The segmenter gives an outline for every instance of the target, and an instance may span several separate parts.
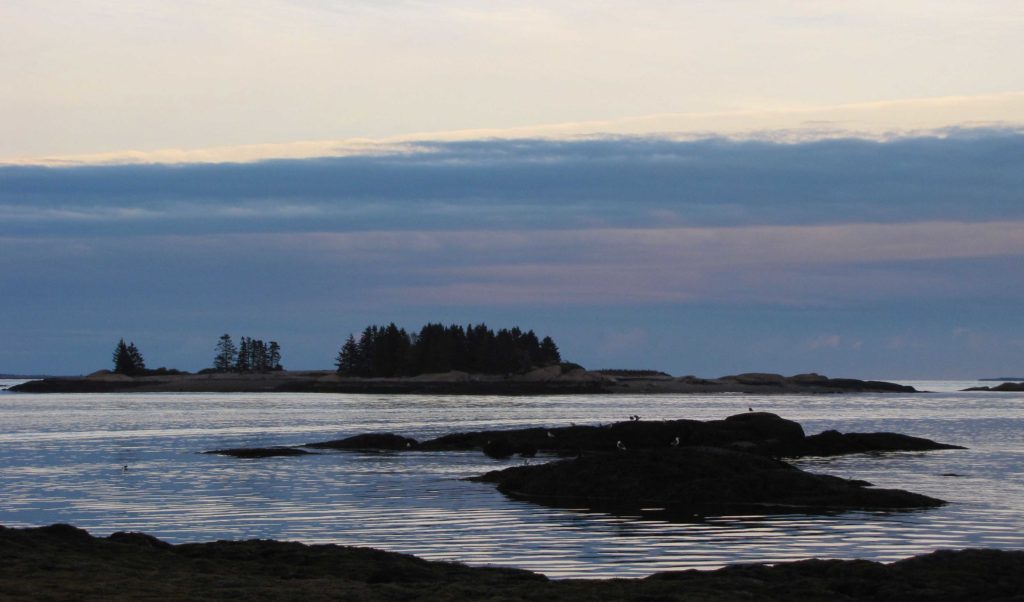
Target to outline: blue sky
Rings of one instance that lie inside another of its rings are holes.
[[[711,376],[744,371],[821,372],[836,376],[899,378],[991,376],[1024,372],[1024,168],[1024,73],[1010,57],[1024,56],[1024,5],[1009,1],[862,3],[732,0],[714,3],[632,2],[321,2],[317,0],[12,2],[0,6],[5,32],[0,43],[0,192],[0,372],[86,373],[105,366],[118,338],[136,341],[151,365],[198,369],[211,363],[216,340],[223,332],[280,341],[288,368],[329,368],[343,338],[368,324],[394,321],[410,329],[432,320],[532,328],[557,340],[565,357],[591,367],[649,368]]]

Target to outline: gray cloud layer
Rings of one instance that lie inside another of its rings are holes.
[[[904,374],[985,370],[1024,349],[1018,318],[1024,290],[1019,267],[1024,259],[1024,135],[990,129],[885,142],[837,140],[797,144],[621,138],[578,141],[502,140],[423,144],[412,154],[241,164],[0,169],[0,328],[12,343],[0,353],[0,371],[66,370],[70,366],[99,367],[118,336],[134,337],[166,358],[156,362],[201,368],[214,338],[225,330],[278,339],[294,350],[292,367],[327,367],[341,337],[369,322],[447,320],[517,323],[562,337],[567,355],[589,365],[649,366],[676,372],[722,373],[744,369],[814,370],[868,377],[898,365]]]
[[[711,140],[676,142],[653,138],[620,138],[569,142],[488,140],[468,142],[422,143],[414,154],[235,164],[50,168],[34,167],[0,167],[0,231],[7,233],[92,231],[217,232],[260,230],[372,229],[518,227],[650,226],[668,222],[691,225],[803,224],[932,220],[986,220],[1024,217],[1018,193],[1024,186],[1024,134],[983,130],[881,143],[861,140],[834,140],[797,144]]]

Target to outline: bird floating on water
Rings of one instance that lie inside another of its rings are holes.
[[[122,470],[123,472],[127,472],[128,470],[128,465],[123,465]]]
[[[626,447],[620,439],[616,444],[617,449],[621,451],[625,451],[627,449]]]
[[[750,412],[754,412],[753,411],[752,407],[748,407],[748,411]]]

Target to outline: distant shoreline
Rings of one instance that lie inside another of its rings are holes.
[[[260,373],[163,374],[132,377],[103,370],[83,377],[55,377],[32,381],[10,388],[12,392],[37,393],[195,392],[225,393],[274,392],[326,393],[476,395],[618,394],[705,394],[710,393],[807,394],[876,392],[903,393],[917,392],[914,388],[889,382],[830,378],[813,373],[786,377],[777,374],[751,373],[707,379],[690,376],[677,377],[658,373],[624,374],[611,371],[590,371],[580,368],[565,369],[559,366],[550,366],[519,375],[495,375],[454,372],[397,378],[370,378],[342,377],[332,371],[283,371]]]

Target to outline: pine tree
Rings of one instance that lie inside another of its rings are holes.
[[[137,374],[145,371],[145,362],[140,352],[132,341],[128,346],[128,352],[131,364],[131,374]]]
[[[251,360],[251,351],[250,340],[246,337],[242,337],[240,340],[237,358],[235,366],[235,371],[244,373],[251,371],[252,367]]]
[[[271,341],[268,348],[269,358],[269,369],[275,371],[279,371],[283,369],[280,363],[281,357],[280,345],[275,341]]]
[[[144,360],[140,352],[133,342],[126,345],[122,337],[117,345],[113,354],[114,368],[114,373],[129,375],[136,375],[145,371],[145,365]]]
[[[543,366],[558,364],[561,362],[561,357],[557,346],[551,338],[550,336],[547,336],[540,342],[539,364]]]
[[[341,348],[336,359],[337,373],[344,376],[357,376],[359,367],[363,363],[360,357],[360,345],[355,341],[354,335],[350,334]]]
[[[214,369],[220,372],[225,372],[229,371],[234,367],[237,360],[238,352],[229,334],[225,334],[220,337],[216,347],[217,353],[214,360]]]
[[[113,354],[114,372],[120,374],[130,374],[131,370],[131,358],[128,351],[128,347],[122,337],[117,345]]]

